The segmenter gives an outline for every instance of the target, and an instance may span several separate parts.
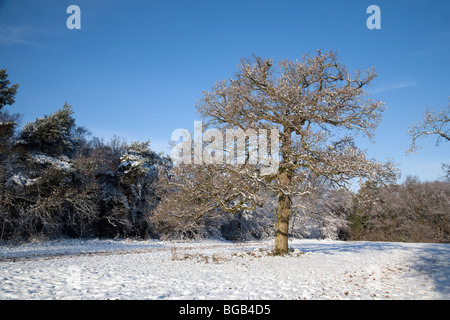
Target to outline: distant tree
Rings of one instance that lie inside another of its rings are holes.
[[[385,241],[428,242],[448,242],[450,235],[449,221],[450,217],[450,183],[438,181],[430,182],[420,182],[416,177],[407,177],[405,181],[399,185],[395,184],[387,186],[382,186],[370,183],[364,185],[354,197],[353,206],[348,218],[351,230],[351,239],[356,240]]]
[[[169,159],[158,154],[150,149],[150,141],[127,144],[115,137],[106,148],[102,148],[96,156],[100,160],[95,163],[109,164],[102,169],[102,173],[98,174],[101,192],[100,219],[100,234],[107,236],[115,235],[139,237],[155,236],[150,218],[159,200],[156,193],[156,185],[160,168],[169,164]],[[109,155],[109,159],[105,159],[104,155]]]
[[[125,147],[125,151],[121,157],[121,162],[119,166],[119,169],[122,174],[123,179],[131,183],[136,182],[138,178],[146,175],[150,170],[153,164],[153,160],[158,157],[156,153],[150,149],[150,140],[145,142],[133,142]]]
[[[307,197],[295,199],[292,204],[292,212],[293,214],[291,228],[291,232],[295,237],[302,238],[331,239],[348,240],[350,233],[349,223],[347,217],[352,207],[352,197],[353,193],[349,190],[333,188],[328,181],[323,181],[323,179],[315,179],[311,176],[310,183],[315,185],[314,191]]]
[[[65,103],[63,107],[52,114],[44,117],[36,119],[36,121],[28,123],[23,127],[20,136],[20,142],[25,145],[26,148],[31,151],[41,152],[51,156],[55,156],[68,155],[74,151],[74,143],[73,134],[76,127],[75,120],[72,115],[73,111],[71,106]]]
[[[450,141],[450,105],[448,105],[447,108],[438,113],[429,109],[426,110],[423,121],[417,123],[410,126],[408,133],[412,139],[412,143],[410,147],[406,152],[416,152],[420,147],[416,143],[419,138],[429,136],[436,136],[436,146],[442,142],[446,142]]]
[[[6,69],[0,69],[0,112],[6,105],[10,105],[14,104],[15,100],[15,96],[17,92],[17,90],[19,86],[18,84],[14,84],[10,86],[10,82],[8,79],[8,75],[6,71]]]
[[[364,89],[377,75],[372,71],[349,73],[346,67],[339,62],[339,58],[332,52],[319,52],[314,56],[305,55],[301,61],[293,61],[285,60],[275,63],[271,60],[255,57],[242,61],[233,79],[217,83],[210,92],[205,92],[197,105],[197,110],[204,118],[206,125],[223,128],[264,129],[278,128],[280,138],[280,163],[274,174],[262,174],[255,170],[251,172],[247,167],[229,166],[229,171],[235,171],[235,175],[247,180],[247,184],[258,183],[260,188],[273,191],[278,199],[276,226],[275,251],[282,254],[288,252],[288,236],[292,202],[294,198],[310,195],[311,191],[308,179],[309,175],[326,178],[335,186],[347,187],[354,178],[383,181],[388,180],[396,176],[394,168],[390,162],[382,163],[367,158],[365,152],[358,148],[349,135],[336,139],[336,133],[348,132],[353,135],[359,132],[371,138],[381,119],[381,113],[384,108],[383,103],[368,98]],[[245,194],[247,198],[257,194],[243,188],[238,194]],[[235,201],[236,206],[242,206],[242,202]]]
[[[127,235],[145,237],[148,230],[148,222],[147,215],[151,209],[155,206],[154,199],[153,181],[155,177],[156,171],[153,167],[159,159],[158,155],[150,149],[150,141],[144,142],[133,142],[125,147],[125,151],[120,158],[120,162],[117,173],[120,181],[118,189],[125,197],[128,208],[126,218],[128,225],[124,224],[123,232]]]
[[[447,164],[443,163],[441,167],[444,173],[444,176],[442,178],[443,181],[450,182],[450,164]]]
[[[188,238],[204,236],[206,231],[205,222],[215,220],[219,220],[227,213],[241,215],[262,206],[266,199],[263,194],[258,192],[257,183],[233,171],[229,171],[226,167],[220,167],[212,165],[199,166],[195,165],[179,165],[168,171],[163,171],[160,175],[157,192],[162,199],[158,206],[152,219],[159,231],[177,237]]]
[[[0,154],[5,155],[7,146],[13,134],[19,118],[18,114],[10,114],[1,109],[8,105],[10,106],[14,104],[15,100],[15,95],[17,94],[18,84],[10,85],[10,81],[8,79],[8,75],[5,69],[1,69],[0,72]]]
[[[450,142],[450,103],[447,108],[438,113],[427,108],[424,116],[424,120],[415,124],[411,125],[408,133],[412,140],[411,146],[409,148],[406,152],[409,153],[417,152],[421,147],[417,145],[417,139],[428,136],[436,136],[436,145],[438,145],[442,142]],[[441,167],[444,173],[443,180],[446,181],[450,181],[450,164],[443,163]]]

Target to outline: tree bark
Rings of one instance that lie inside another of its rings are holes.
[[[289,223],[291,207],[291,199],[290,195],[279,191],[278,196],[278,203],[277,214],[276,229],[275,246],[274,250],[276,254],[284,254],[289,252],[288,243]],[[292,173],[291,171],[289,159],[291,152],[291,138],[292,130],[289,128],[285,128],[282,136],[281,145],[281,150],[282,158],[279,170],[280,171],[279,178],[282,186],[290,186]]]
[[[276,226],[275,249],[275,254],[283,254],[288,253],[288,234],[289,230],[290,208],[290,204],[291,200],[289,195],[280,194],[278,197],[278,202],[277,217]]]

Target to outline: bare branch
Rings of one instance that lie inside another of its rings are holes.
[[[415,124],[410,126],[408,133],[411,137],[412,141],[410,148],[405,152],[410,153],[417,152],[421,147],[417,145],[417,141],[419,138],[432,135],[437,136],[436,145],[439,145],[442,141],[446,142],[450,141],[450,105],[448,105],[447,108],[442,110],[441,112],[437,113],[427,108],[424,116],[424,120]]]

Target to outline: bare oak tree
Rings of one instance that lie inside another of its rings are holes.
[[[354,178],[371,179],[381,181],[397,175],[391,162],[382,163],[367,158],[365,152],[356,147],[351,136],[344,133],[361,133],[371,139],[377,126],[381,121],[381,114],[384,109],[384,103],[367,98],[364,88],[377,76],[373,69],[349,73],[334,52],[323,53],[318,51],[316,55],[304,55],[301,61],[283,60],[277,63],[271,60],[255,56],[242,60],[234,77],[217,83],[210,92],[203,92],[203,96],[197,104],[197,110],[208,125],[221,128],[232,127],[246,130],[250,128],[278,128],[280,135],[280,163],[277,171],[270,175],[260,175],[256,169],[252,174],[248,170],[241,173],[242,178],[258,181],[261,188],[266,188],[275,192],[278,198],[275,247],[275,252],[282,253],[288,252],[288,234],[292,200],[295,196],[307,196],[311,191],[308,181],[308,176],[324,177],[336,185],[342,187],[348,186]],[[240,167],[228,167],[232,170],[240,171]],[[337,134],[343,135],[336,139]]]
[[[217,207],[228,212],[250,211],[263,204],[264,198],[260,195],[272,191],[277,197],[275,252],[281,254],[288,252],[289,223],[295,197],[306,197],[315,191],[312,177],[319,177],[334,186],[347,187],[357,178],[382,182],[396,177],[396,171],[391,162],[382,163],[366,157],[365,152],[356,147],[349,133],[361,133],[371,139],[377,126],[381,120],[381,113],[384,109],[383,103],[367,98],[364,88],[376,77],[375,71],[349,73],[333,52],[317,52],[315,56],[305,55],[300,62],[283,60],[277,63],[256,56],[242,60],[234,77],[217,83],[210,91],[204,92],[196,107],[206,127],[217,128],[223,132],[227,130],[262,130],[277,129],[279,134],[278,163],[275,170],[268,171],[262,170],[262,166],[246,160],[243,164],[235,165],[228,163],[209,165],[196,163],[174,168],[166,184],[166,190],[172,189],[172,196],[162,200],[159,212],[168,214],[168,219],[161,216],[163,222],[168,223],[171,218],[185,219],[187,226],[204,213]]]

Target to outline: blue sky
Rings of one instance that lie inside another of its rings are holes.
[[[73,106],[77,124],[88,128],[94,136],[109,139],[115,134],[129,141],[150,139],[154,150],[170,153],[168,142],[173,131],[178,128],[193,129],[194,120],[200,120],[193,107],[203,90],[209,90],[215,82],[233,76],[240,59],[254,54],[273,59],[298,59],[305,53],[317,50],[336,50],[349,70],[375,68],[379,75],[369,89],[372,97],[386,103],[387,108],[373,144],[362,138],[357,142],[369,155],[381,161],[391,157],[402,171],[402,180],[408,175],[416,175],[422,180],[434,180],[441,175],[441,162],[450,163],[449,144],[436,145],[433,137],[419,140],[423,148],[418,154],[404,155],[411,141],[406,133],[409,125],[422,119],[425,109],[441,110],[450,103],[450,0],[399,1],[363,0],[272,1],[266,0],[186,1],[100,0],[0,0],[0,67],[8,70],[10,81],[20,84],[15,105],[8,110],[24,115],[22,124],[59,109],[66,101]],[[370,30],[366,27],[367,7],[374,4],[381,8],[381,30]],[[68,5],[78,5],[81,10],[81,30],[69,30],[66,26]]]

